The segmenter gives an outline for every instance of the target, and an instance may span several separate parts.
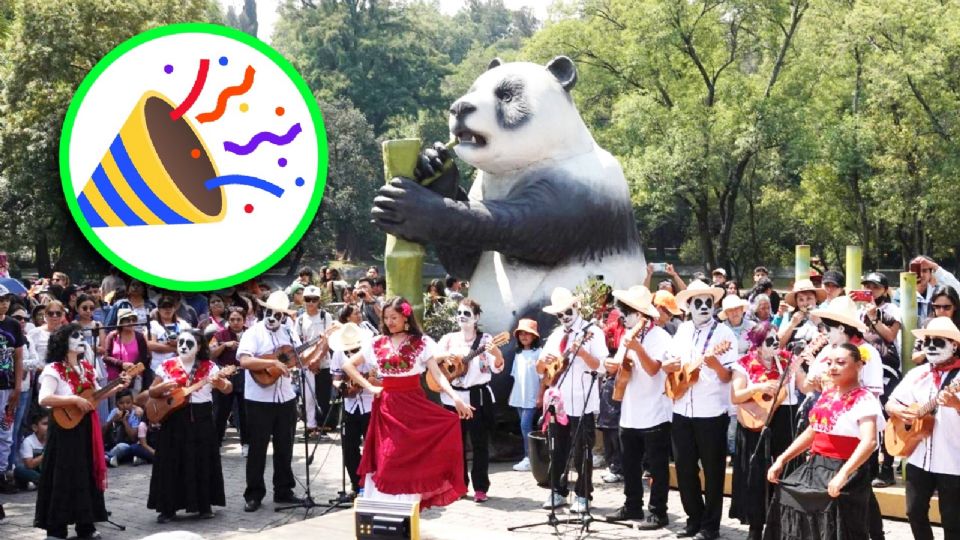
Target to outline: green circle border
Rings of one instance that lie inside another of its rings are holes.
[[[61,135],[59,151],[61,181],[67,205],[74,219],[84,236],[102,256],[126,274],[152,285],[172,290],[196,292],[223,289],[245,282],[262,274],[277,264],[301,239],[315,217],[324,193],[328,169],[328,149],[322,113],[309,87],[290,62],[270,46],[257,38],[234,28],[208,23],[181,23],[154,28],[131,37],[113,49],[87,74],[75,93],[67,111]],[[99,77],[111,64],[130,50],[157,38],[188,33],[211,34],[239,41],[259,51],[273,61],[287,76],[299,91],[307,106],[314,124],[318,148],[318,164],[313,195],[300,222],[285,242],[276,250],[259,263],[250,268],[222,278],[204,281],[184,281],[166,278],[142,270],[129,263],[106,246],[86,220],[79,207],[70,172],[70,145],[77,113],[89,90]]]

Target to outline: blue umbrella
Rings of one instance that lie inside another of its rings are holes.
[[[26,294],[27,290],[22,282],[14,278],[0,278],[0,286],[4,287],[11,293],[18,295]]]

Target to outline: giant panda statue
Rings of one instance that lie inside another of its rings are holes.
[[[457,169],[444,166],[451,158],[439,142],[421,156],[416,175],[419,180],[446,169],[442,177],[425,188],[412,179],[396,177],[380,189],[372,210],[374,221],[383,231],[417,242],[435,246],[442,264],[450,274],[470,281],[469,295],[482,305],[485,330],[496,332],[514,329],[518,318],[529,317],[539,321],[542,335],[557,322],[541,312],[555,286],[572,290],[591,276],[600,276],[616,289],[642,283],[646,268],[626,181],[618,161],[596,143],[579,114],[570,93],[578,78],[573,60],[560,55],[544,66],[526,62],[503,63],[497,59],[449,109],[449,129],[458,142],[455,154],[479,170],[468,195],[457,186]]]

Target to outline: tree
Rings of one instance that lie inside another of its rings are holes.
[[[239,15],[232,5],[228,6],[225,19],[227,25],[249,34],[257,38],[258,26],[256,0],[245,0]]]

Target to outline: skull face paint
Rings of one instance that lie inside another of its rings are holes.
[[[946,363],[952,360],[957,350],[957,343],[951,340],[940,337],[926,337],[923,343],[923,350],[927,359],[931,364],[936,365]]]
[[[277,331],[282,324],[285,318],[285,314],[282,312],[273,310],[268,308],[264,312],[264,320],[266,328],[271,331]]]
[[[80,330],[76,330],[71,333],[68,339],[68,349],[71,351],[76,352],[81,354],[85,353],[87,345],[83,338],[83,334]]]
[[[474,326],[478,321],[479,317],[475,315],[469,305],[459,305],[456,318],[458,324],[462,330],[475,327]]]
[[[769,360],[776,356],[780,344],[776,330],[771,329],[760,346],[760,350],[762,358]]]
[[[638,312],[634,312],[625,316],[624,321],[625,326],[632,329],[642,322],[642,315]]]
[[[579,313],[577,308],[580,307],[576,304],[564,311],[557,313],[557,317],[558,319],[566,330],[570,330],[578,317]]]
[[[713,313],[714,301],[712,296],[694,296],[689,302],[691,317],[694,323],[697,327],[701,327],[709,323],[712,319]]]
[[[182,332],[177,339],[177,352],[181,359],[190,362],[194,360],[198,351],[198,344],[194,336],[188,332]]]

